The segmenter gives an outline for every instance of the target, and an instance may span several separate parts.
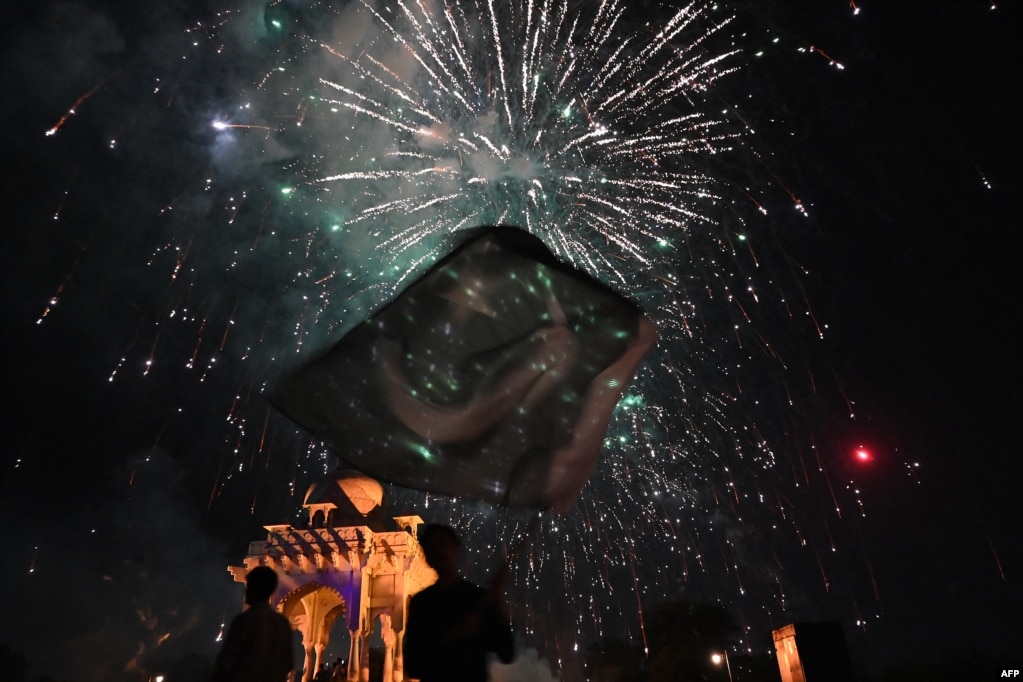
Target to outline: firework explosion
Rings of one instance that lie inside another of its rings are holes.
[[[315,4],[301,9],[280,1],[253,12],[225,12],[191,27],[182,70],[153,89],[168,104],[211,69],[224,83],[207,118],[210,165],[169,192],[153,228],[162,230],[145,268],[159,285],[138,334],[109,367],[109,383],[164,372],[176,384],[205,385],[203,412],[222,405],[212,463],[204,465],[212,510],[237,514],[239,479],[289,463],[292,495],[329,462],[324,449],[267,408],[265,394],[281,371],[362,321],[458,244],[460,231],[479,225],[511,223],[538,235],[556,254],[640,303],[659,326],[661,339],[616,411],[598,469],[573,514],[542,518],[538,535],[515,566],[516,627],[566,669],[589,641],[608,636],[643,637],[642,607],[684,590],[726,603],[749,630],[792,607],[785,572],[791,560],[813,563],[824,591],[831,590],[829,524],[844,512],[809,432],[797,430],[815,388],[813,369],[776,348],[766,331],[780,324],[822,334],[804,297],[788,298],[801,276],[762,232],[765,199],[721,170],[747,164],[720,159],[752,157],[751,131],[734,112],[712,117],[724,100],[715,90],[746,59],[727,33],[730,14],[696,3],[654,24],[642,24],[614,0],[579,9],[564,2],[423,2]],[[390,507],[452,522],[473,538],[468,554],[481,567],[491,566],[526,525],[526,517],[472,503],[392,489]],[[169,410],[157,438],[169,448],[192,408]],[[209,65],[234,52],[247,64],[244,75],[221,73]],[[275,522],[274,509],[255,497],[243,509],[260,522]],[[103,82],[80,97],[76,109],[102,94]],[[43,323],[60,300],[63,282],[38,320]],[[46,132],[58,140],[74,109]],[[795,495],[811,488],[810,502]]]

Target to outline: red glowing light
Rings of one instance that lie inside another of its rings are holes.
[[[869,451],[862,447],[856,448],[855,454],[856,458],[861,462],[869,462],[872,458]]]

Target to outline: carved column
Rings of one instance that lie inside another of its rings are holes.
[[[361,629],[356,630],[349,630],[350,638],[350,647],[347,677],[348,682],[357,682],[359,679],[359,672],[361,668],[360,654],[362,646],[361,637]]]
[[[370,676],[370,648],[372,621],[369,621],[368,629],[361,633],[361,658],[359,682],[369,682]]]
[[[382,638],[385,645],[382,679],[386,682],[390,682],[393,678],[393,674],[395,643],[395,634],[392,628],[391,618],[390,614],[385,613],[380,615],[381,629]]]
[[[311,682],[315,673],[314,669],[316,657],[314,646],[306,645],[304,644],[305,657],[304,658],[304,670],[302,678],[303,682]]]
[[[315,652],[315,656],[314,675],[319,672],[322,666],[323,660],[322,662],[323,653],[325,646],[322,641],[317,641],[314,646]]]
[[[394,657],[393,682],[403,682],[405,678],[404,670],[403,649],[404,630],[400,632],[394,631],[395,638]],[[385,682],[392,682],[392,681],[385,678]]]

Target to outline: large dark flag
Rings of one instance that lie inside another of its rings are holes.
[[[324,441],[339,456],[368,475],[406,487],[514,506],[540,506],[564,512],[571,508],[594,469],[613,410],[641,360],[656,339],[655,329],[639,308],[595,280],[557,260],[538,239],[516,228],[485,228],[426,273],[387,306],[348,333],[334,346],[285,377],[271,399],[280,411]]]

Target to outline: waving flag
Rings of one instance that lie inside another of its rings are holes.
[[[656,335],[653,326],[637,307],[592,278],[558,261],[537,238],[515,228],[487,228],[440,262],[383,309],[348,333],[339,343],[283,378],[271,401],[284,414],[320,438],[343,459],[373,477],[407,487],[513,506],[537,506],[569,511],[593,471],[615,405]]]

